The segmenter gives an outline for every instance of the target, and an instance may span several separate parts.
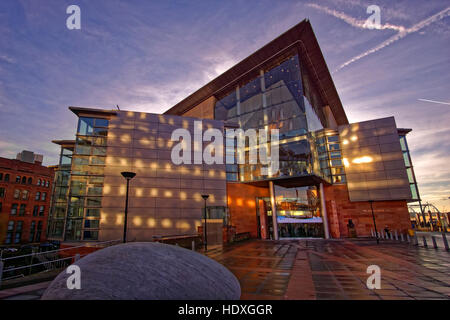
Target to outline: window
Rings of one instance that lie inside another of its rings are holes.
[[[0,173],[0,181],[3,180],[3,173]]]
[[[13,194],[14,199],[19,199],[20,197],[20,193],[21,193],[19,189],[15,189],[14,192],[14,196]]]
[[[36,194],[35,199],[37,202],[40,198],[40,194],[39,190]]]
[[[16,183],[20,183],[21,179],[21,176],[16,176]]]
[[[41,196],[41,201],[45,201],[46,199],[46,192],[43,192]]]
[[[19,216],[23,216],[25,215],[26,205],[27,204],[21,204],[20,207],[19,212]]]
[[[28,200],[29,192],[28,190],[23,190],[22,193],[22,200]]]
[[[0,201],[0,214],[2,211],[2,203]]]
[[[16,230],[15,229],[14,243],[20,243],[21,239],[22,231],[23,221],[17,221]]]
[[[22,184],[26,184],[27,180],[27,178],[26,177],[22,177],[22,181],[21,182]]]
[[[12,204],[10,214],[12,215],[16,215],[18,206],[18,204]]]
[[[37,228],[36,237],[35,241],[37,242],[41,241],[40,240],[42,229],[42,225],[43,225],[42,221],[39,221],[38,224]]]
[[[37,184],[37,186],[40,186],[41,184],[41,179],[38,179]]]
[[[10,175],[8,174],[6,174],[5,177],[4,181],[7,182],[9,182]]]
[[[37,216],[38,214],[38,212],[39,206],[35,205],[33,209],[33,216]]]
[[[9,221],[8,224],[6,237],[5,242],[6,244],[10,244],[12,241],[12,237],[14,229],[14,221]]]
[[[33,242],[34,240],[35,231],[36,227],[36,221],[32,221],[31,223],[30,230],[29,238],[29,242]]]
[[[45,206],[40,206],[39,211],[39,216],[44,216]]]
[[[4,198],[5,194],[5,188],[0,188],[0,198]]]
[[[46,187],[48,188],[49,186],[49,181],[46,181],[45,186]]]
[[[28,178],[28,184],[30,184],[31,186],[32,182],[32,178],[30,178],[32,177]]]

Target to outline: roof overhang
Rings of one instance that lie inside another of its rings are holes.
[[[94,116],[107,117],[112,116],[117,114],[117,112],[113,110],[96,109],[92,108],[85,108],[81,107],[69,106],[69,110],[70,110],[78,116]]]
[[[311,73],[313,80],[317,85],[321,94],[323,102],[330,107],[338,125],[348,124],[348,120],[327,66],[309,20],[306,19],[301,22],[243,60],[171,108],[164,114],[182,115],[210,97],[219,95],[230,90],[237,85],[259,74],[259,70],[263,68],[268,64],[279,59],[287,57],[287,54],[293,51],[297,51],[306,64]]]

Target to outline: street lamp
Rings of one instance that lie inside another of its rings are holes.
[[[207,215],[206,206],[206,202],[209,197],[208,193],[201,196],[204,200],[205,205],[204,206],[204,216],[205,224],[204,231],[205,249],[205,253],[207,250]]]
[[[128,203],[129,185],[129,181],[135,177],[136,175],[136,173],[132,172],[121,172],[122,176],[127,180],[126,197],[125,209],[124,224],[123,243],[126,243],[127,221],[128,209]]]
[[[374,212],[373,207],[373,200],[371,200],[369,201],[371,208],[371,209],[373,220],[374,225],[375,233],[377,244],[379,244],[379,240],[378,235],[376,224]]]

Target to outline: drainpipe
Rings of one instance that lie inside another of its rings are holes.
[[[324,192],[323,183],[320,183],[320,196],[321,208],[323,223],[325,239],[329,239],[330,238],[328,222],[327,215]]]

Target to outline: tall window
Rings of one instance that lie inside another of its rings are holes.
[[[8,224],[6,237],[5,242],[6,244],[10,244],[12,242],[12,238],[14,230],[14,221],[9,221]]]
[[[20,204],[19,215],[19,216],[23,216],[25,215],[26,205],[27,204]]]
[[[28,200],[29,192],[28,190],[23,190],[22,193],[22,200]]]
[[[25,184],[26,184],[27,180],[27,178],[26,177],[22,177],[22,182],[20,183]]]
[[[0,181],[4,180],[3,179],[3,173],[0,173]]]
[[[35,200],[38,201],[40,200],[40,193],[39,191],[36,193]]]
[[[21,193],[19,189],[15,189],[14,192],[14,197],[13,195],[14,199],[19,199],[20,197],[20,193]]]
[[[30,178],[32,177],[28,178],[28,184],[30,184],[31,186],[32,182],[32,178]]]
[[[5,194],[5,188],[0,188],[0,198],[4,198]]]
[[[37,186],[40,186],[41,184],[41,179],[38,179],[37,184]]]
[[[37,228],[36,237],[35,241],[38,242],[40,241],[42,231],[43,223],[44,222],[40,221],[39,220]]]
[[[40,206],[39,211],[39,216],[44,216],[45,206]]]
[[[45,201],[46,199],[46,192],[43,192],[41,196],[41,201]]]
[[[15,215],[17,214],[18,204],[12,204],[10,213],[11,215]]]
[[[16,183],[20,183],[21,179],[21,176],[16,176]]]
[[[7,174],[6,173],[4,181],[7,182],[9,182],[10,176],[11,175]]]
[[[20,243],[22,234],[23,221],[17,221],[16,229],[15,231],[14,242],[15,244]]]
[[[33,216],[38,216],[39,208],[38,204],[37,206],[36,204],[33,209]]]
[[[34,240],[35,233],[36,229],[36,221],[32,221],[31,223],[30,230],[29,238],[29,242],[33,242]]]
[[[0,202],[0,214],[2,211],[2,202]]]

